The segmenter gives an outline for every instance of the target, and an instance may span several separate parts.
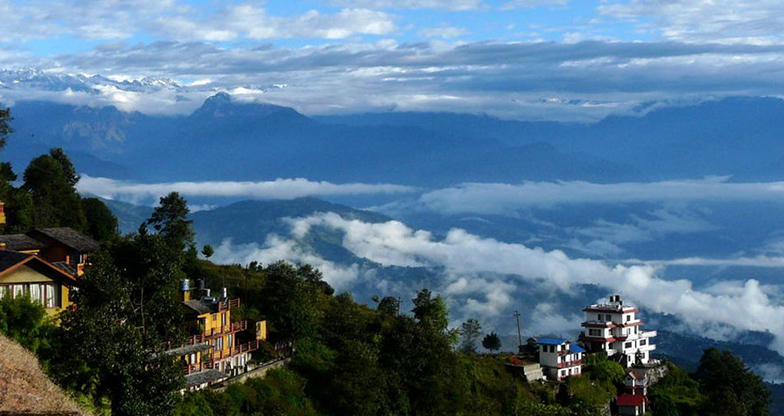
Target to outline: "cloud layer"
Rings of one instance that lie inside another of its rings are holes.
[[[251,182],[208,181],[204,182],[180,182],[141,184],[83,175],[77,186],[79,192],[93,194],[108,199],[118,199],[134,203],[142,201],[155,202],[160,197],[172,192],[178,192],[184,196],[199,197],[236,197],[262,199],[291,199],[308,196],[368,195],[369,194],[396,194],[412,192],[413,188],[399,185],[354,183],[348,184],[335,184],[328,182],[316,182],[301,178],[293,179],[277,179],[273,181]]]
[[[657,276],[657,268],[647,265],[609,265],[597,260],[570,258],[560,251],[550,251],[478,237],[459,229],[453,229],[443,238],[438,238],[426,231],[412,229],[397,221],[375,224],[343,219],[333,212],[291,220],[292,233],[285,237],[275,237],[249,255],[241,257],[245,261],[256,258],[268,261],[279,258],[295,261],[319,258],[314,253],[280,248],[291,247],[313,229],[319,226],[343,234],[342,246],[357,256],[384,265],[433,268],[441,271],[440,289],[450,300],[450,304],[459,316],[496,317],[522,305],[515,305],[515,293],[532,285],[567,296],[581,285],[597,285],[610,292],[617,292],[648,311],[679,316],[692,329],[714,328],[709,334],[730,330],[770,331],[775,336],[774,349],[784,353],[784,307],[767,294],[768,290],[755,280],[725,283],[698,291],[689,280],[666,280]],[[317,259],[316,263],[327,267],[329,281],[344,290],[350,288],[353,280],[358,279],[356,265],[343,266]],[[570,312],[550,313],[553,322],[569,321],[578,330],[580,305]],[[229,249],[217,260],[237,261]],[[543,311],[548,312],[547,304],[540,304]]]
[[[736,183],[727,182],[726,177],[698,180],[666,181],[661,182],[600,184],[580,181],[558,182],[527,182],[519,185],[496,183],[469,183],[425,193],[414,202],[394,203],[378,209],[387,212],[395,212],[412,209],[432,211],[447,214],[461,214],[465,213],[511,215],[522,209],[533,207],[547,207],[580,204],[617,204],[643,202],[738,201],[754,202],[763,201],[784,201],[784,182]],[[661,212],[665,219],[673,220],[670,215]],[[644,220],[640,225],[646,225]]]

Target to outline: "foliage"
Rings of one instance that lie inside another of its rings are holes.
[[[317,306],[319,290],[315,283],[319,281],[312,273],[312,269],[299,266],[294,266],[282,261],[269,266],[265,269],[266,281],[263,289],[267,300],[260,307],[262,314],[268,317],[271,327],[277,332],[288,336],[296,340],[311,336],[315,333],[319,312]]]
[[[672,364],[668,364],[668,368],[667,375],[661,379],[658,383],[650,388],[649,395],[652,407],[657,414],[667,415],[694,416],[699,415],[704,398],[699,389],[699,383],[695,380],[685,371]]]
[[[54,327],[51,321],[47,319],[44,307],[38,301],[33,301],[28,297],[20,297],[12,298],[7,296],[0,299],[0,333],[18,342],[33,353],[40,353],[49,347]]]
[[[194,246],[194,233],[192,227],[192,221],[188,219],[189,209],[187,206],[187,201],[176,192],[172,192],[167,195],[160,198],[159,206],[155,208],[151,216],[146,223],[150,225],[163,236],[169,244],[179,252],[183,251]]]
[[[280,369],[271,371],[263,379],[253,378],[242,384],[232,384],[222,393],[206,390],[186,394],[174,410],[174,415],[201,415],[205,416],[220,415],[235,415],[256,414],[276,416],[291,415],[309,416],[317,414],[313,407],[311,402],[304,394],[305,379],[290,370]]]
[[[161,346],[180,339],[178,327],[180,320],[179,309],[174,300],[178,275],[177,258],[159,235],[128,236],[93,255],[93,266],[87,271],[75,300],[79,307],[63,313],[58,337],[62,342],[53,359],[52,371],[60,383],[97,399],[109,397],[113,414],[134,415],[168,412],[177,401],[177,392],[183,382],[181,365],[161,353]]]
[[[24,182],[22,189],[30,193],[33,204],[32,214],[34,227],[55,227],[66,226],[81,231],[85,230],[87,222],[80,197],[76,191],[75,184],[78,178],[70,161],[61,149],[52,149],[49,154],[39,156],[30,162],[23,175]]]
[[[87,224],[86,232],[95,239],[99,241],[106,241],[110,240],[118,235],[118,220],[109,208],[100,200],[96,198],[84,198],[82,202]]]
[[[728,351],[720,351],[716,349],[709,349],[704,352],[694,377],[700,382],[700,390],[707,398],[703,412],[710,415],[731,414],[743,416],[768,414],[771,399],[770,394],[761,377],[755,374],[745,365],[741,359]]]
[[[475,353],[477,349],[477,343],[481,334],[481,324],[475,319],[470,319],[461,325],[459,332],[461,339],[460,350],[465,353]]]
[[[448,311],[442,297],[438,295],[433,299],[432,294],[427,288],[417,292],[416,296],[413,300],[414,307],[412,311],[415,317],[421,324],[440,331],[446,331],[448,324]]]
[[[495,332],[491,332],[484,337],[482,341],[482,346],[486,349],[491,351],[499,351],[502,346],[501,340],[499,336]]]
[[[10,123],[13,119],[9,108],[4,109],[0,107],[0,151],[4,148],[7,143],[8,136],[13,132]]]
[[[214,250],[212,246],[208,244],[203,246],[202,253],[203,254],[205,258],[209,258],[214,254]]]

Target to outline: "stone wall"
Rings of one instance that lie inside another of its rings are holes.
[[[230,384],[237,383],[241,383],[251,378],[263,378],[271,370],[281,368],[290,362],[291,358],[286,358],[266,363],[249,371],[226,380],[214,386],[214,390],[222,391]]]

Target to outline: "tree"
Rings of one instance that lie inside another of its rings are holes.
[[[264,291],[267,295],[267,301],[261,306],[263,314],[268,317],[272,327],[283,336],[297,340],[314,335],[319,312],[317,307],[319,288],[308,280],[309,271],[282,261],[269,265],[265,270],[266,280]]]
[[[448,312],[445,304],[440,295],[433,298],[431,292],[427,289],[423,289],[418,291],[416,296],[413,300],[414,307],[412,310],[416,319],[421,323],[434,329],[441,331],[446,331],[448,324]]]
[[[203,254],[205,258],[209,258],[214,254],[214,250],[212,246],[208,244],[207,244],[203,246],[202,253]]]
[[[159,206],[155,208],[150,218],[148,219],[147,224],[152,225],[154,229],[164,236],[171,246],[179,252],[183,252],[186,249],[194,246],[194,232],[192,229],[192,221],[188,219],[189,209],[187,205],[187,201],[176,192],[172,192],[166,196],[160,198]]]
[[[0,151],[4,148],[7,143],[8,136],[13,132],[10,123],[13,119],[9,108],[4,109],[0,107]]]
[[[118,232],[118,220],[107,206],[100,200],[96,198],[85,198],[82,202],[87,222],[87,233],[98,241],[107,241],[117,236]]]
[[[462,339],[460,347],[460,351],[467,353],[475,353],[477,349],[477,342],[481,335],[481,324],[475,319],[470,319],[463,323],[460,328],[459,333]]]
[[[724,414],[745,415],[767,415],[771,400],[771,393],[766,387],[762,378],[752,372],[740,358],[728,351],[722,351],[713,348],[705,350],[695,375],[700,384],[700,391],[707,396],[705,414],[716,415]]]
[[[75,184],[79,177],[74,174],[74,168],[67,156],[59,149],[51,149],[50,154],[40,156],[32,160],[23,174],[24,183],[22,189],[30,193],[33,201],[33,226],[38,227],[70,227],[83,232],[86,228],[86,219],[83,209],[81,199],[75,188]]]
[[[490,332],[492,333],[487,334],[482,341],[482,346],[486,349],[491,351],[491,352],[500,350],[501,346],[502,346],[500,338],[495,332]]]
[[[62,342],[53,359],[53,373],[61,384],[87,394],[94,393],[94,398],[107,397],[111,400],[112,414],[129,415],[168,414],[178,399],[178,390],[183,386],[182,367],[177,361],[161,352],[166,345],[177,345],[182,338],[179,328],[181,313],[175,298],[178,280],[181,276],[178,259],[159,235],[126,237],[109,245],[92,256],[93,266],[87,270],[79,291],[75,295],[78,308],[63,313],[57,339]]]

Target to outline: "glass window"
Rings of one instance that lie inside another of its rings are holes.
[[[16,285],[12,285],[13,295],[14,298],[16,298],[24,296],[26,291],[26,285],[22,284],[14,284]]]
[[[59,292],[58,287],[55,283],[45,284],[44,291],[45,303],[45,307],[49,308],[53,308],[59,306],[60,306],[59,297]]]
[[[43,295],[44,287],[46,287],[42,284],[31,284],[30,287],[30,296],[31,300],[41,302],[43,305]]]
[[[0,299],[5,298],[3,297],[9,296],[10,291],[9,286],[5,285],[1,286],[0,287]]]
[[[598,320],[601,321],[602,319],[602,314],[598,314]]]

